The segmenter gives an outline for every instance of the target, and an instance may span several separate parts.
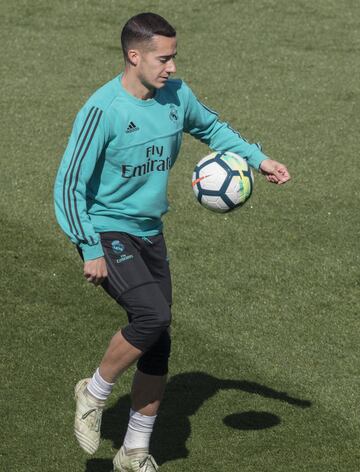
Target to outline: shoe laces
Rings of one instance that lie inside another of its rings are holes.
[[[147,455],[142,461],[139,461],[139,467],[141,471],[142,472],[155,472],[158,470],[158,466],[154,459],[151,455]]]
[[[91,423],[92,428],[97,432],[100,430],[101,421],[102,413],[102,409],[98,408],[92,408],[87,411],[82,415],[82,419],[84,420],[90,415],[93,413],[95,413],[93,419],[93,420]]]

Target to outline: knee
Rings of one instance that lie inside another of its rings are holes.
[[[137,329],[142,330],[145,335],[147,349],[153,345],[157,340],[163,336],[163,334],[167,332],[171,323],[171,310],[168,304],[164,302],[165,303],[159,303],[154,311],[146,317],[144,318],[142,324],[139,319],[139,322],[134,327]]]
[[[137,368],[142,372],[149,375],[160,376],[165,376],[168,372],[168,366],[171,349],[170,327],[161,333],[157,342],[147,351],[144,354],[139,360],[137,364]]]
[[[134,316],[133,321],[136,323],[140,323],[147,327],[150,331],[159,332],[159,333],[165,330],[170,326],[171,322],[171,308],[168,303],[163,296],[159,297],[154,297],[143,313],[143,316],[135,318]]]
[[[141,314],[133,314],[130,324],[123,329],[122,332],[126,340],[144,352],[148,350],[162,335],[163,333],[167,331],[171,323],[171,310],[169,305],[168,305],[165,300],[162,302],[158,302],[142,312]]]
[[[169,329],[171,322],[171,308],[166,304],[161,305],[152,314],[148,316],[147,321],[143,324],[142,328],[147,330],[149,338],[147,339],[151,340],[150,344],[152,344],[165,332]]]

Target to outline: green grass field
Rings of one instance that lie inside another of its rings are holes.
[[[359,335],[359,235],[360,3],[354,0],[246,0],[149,1],[89,1],[0,0],[1,75],[0,178],[1,264],[1,384],[0,471],[36,471],[107,472],[126,428],[132,372],[128,371],[117,384],[104,417],[101,447],[94,457],[87,457],[73,439],[73,387],[77,380],[93,373],[112,334],[125,323],[125,315],[101,290],[85,284],[77,253],[58,228],[53,212],[52,191],[54,179],[75,115],[85,100],[97,87],[117,74],[122,68],[118,31],[129,16],[142,11],[155,11],[169,19],[178,30],[178,75],[187,81],[200,98],[251,141],[260,141],[266,153],[287,164],[294,180],[278,188],[257,175],[253,197],[243,209],[225,216],[211,213],[199,206],[192,193],[190,181],[194,165],[209,149],[186,136],[179,159],[172,173],[169,190],[171,210],[164,220],[174,283],[173,348],[169,386],[153,437],[152,450],[163,472],[231,471],[248,472],[360,472]]]

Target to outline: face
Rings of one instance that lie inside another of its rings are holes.
[[[170,75],[176,72],[176,66],[174,61],[176,54],[177,42],[175,37],[171,38],[159,35],[155,35],[152,40],[149,48],[145,49],[141,48],[129,51],[129,59],[136,65],[135,69],[137,78],[148,90],[162,88],[165,84]]]

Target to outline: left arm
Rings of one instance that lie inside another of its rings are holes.
[[[198,100],[189,87],[183,83],[187,96],[184,126],[184,131],[189,133],[196,138],[207,144],[212,150],[221,151],[230,151],[234,152],[247,160],[248,164],[257,170],[266,175],[268,181],[279,184],[284,183],[290,179],[290,175],[285,166],[269,158],[262,152],[260,144],[251,144],[225,122],[221,122],[218,118],[218,114],[211,110]]]

